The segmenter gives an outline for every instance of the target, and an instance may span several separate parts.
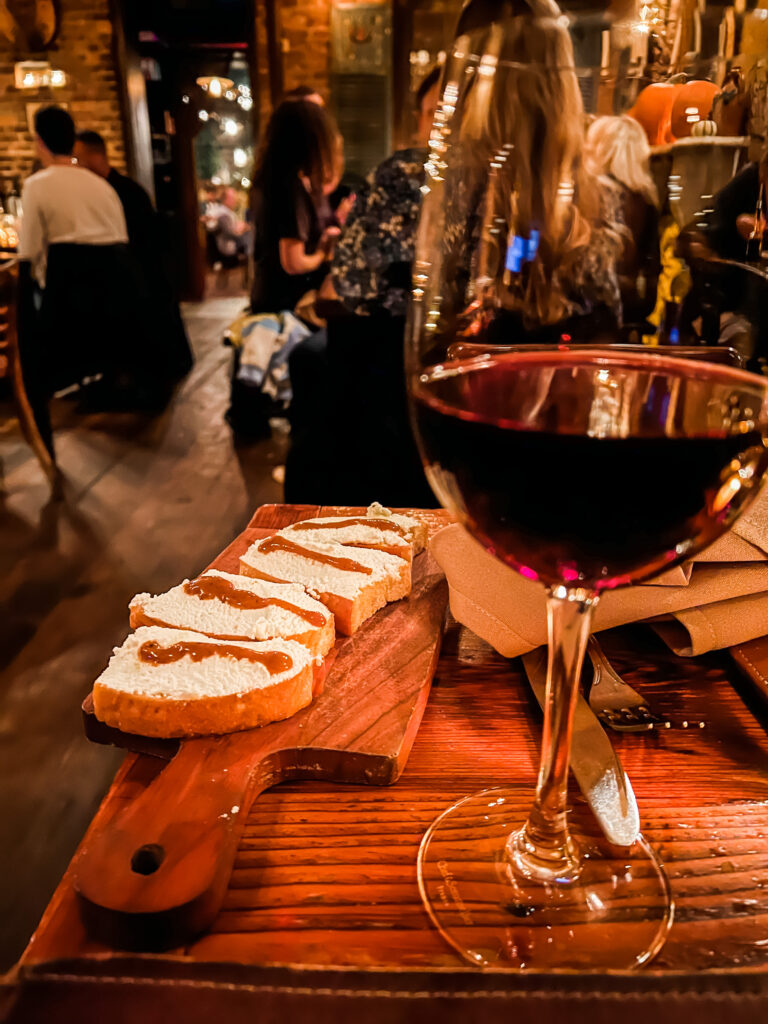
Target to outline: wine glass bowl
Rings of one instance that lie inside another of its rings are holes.
[[[763,432],[767,414],[764,382],[753,375],[727,367],[644,354],[560,347],[553,350],[504,350],[428,368],[411,384],[415,421],[430,482],[440,498],[489,550],[523,575],[549,586],[585,587],[599,592],[646,579],[696,554],[726,530],[756,492],[768,461]]]
[[[583,658],[595,606],[606,591],[648,580],[699,552],[728,529],[757,493],[768,465],[768,379],[715,361],[679,359],[652,344],[736,345],[748,365],[757,367],[764,309],[743,266],[729,257],[740,245],[726,148],[692,139],[651,150],[641,126],[621,115],[638,101],[640,82],[621,74],[623,57],[609,52],[595,73],[576,64],[572,34],[580,16],[563,17],[553,0],[470,1],[446,65],[429,150],[413,270],[413,299],[406,339],[406,369],[414,429],[428,477],[437,497],[484,547],[512,570],[546,587],[549,641],[541,761],[532,809],[514,787],[482,791],[448,808],[428,830],[420,849],[418,873],[422,897],[433,922],[455,949],[474,965],[527,969],[629,969],[647,962],[662,946],[674,915],[669,884],[657,854],[642,835],[628,850],[609,847],[587,816],[569,809],[567,789],[571,738]],[[631,23],[608,35],[610,44],[656,30]],[[763,193],[758,171],[748,170],[745,204]],[[598,107],[617,115],[588,124]],[[573,33],[583,53],[585,34]]]

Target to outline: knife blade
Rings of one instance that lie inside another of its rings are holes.
[[[616,845],[627,847],[632,845],[638,837],[640,825],[638,807],[630,782],[608,737],[583,696],[579,693],[575,708],[570,764],[571,769],[584,796],[608,841]],[[533,694],[543,710],[545,704],[547,659],[547,648],[539,648],[521,657]]]

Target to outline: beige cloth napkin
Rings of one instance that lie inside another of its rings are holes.
[[[734,646],[765,635],[768,631],[768,592],[731,599],[675,612],[674,616],[667,619],[651,621],[651,625],[673,651],[682,656],[691,657],[713,650]]]
[[[761,542],[759,546],[742,535],[718,540],[722,559],[724,552],[738,554],[742,560],[730,563],[695,561],[687,584],[675,586],[640,586],[605,594],[596,611],[595,630],[662,616],[674,616],[674,622],[654,622],[654,626],[678,653],[693,655],[743,642],[768,633],[768,518],[764,535],[759,532],[759,523],[746,524],[750,534]],[[507,657],[517,656],[546,642],[545,593],[541,586],[525,579],[492,557],[459,525],[451,525],[436,535],[431,541],[431,551],[445,573],[450,587],[450,602],[453,615]]]
[[[736,563],[762,561],[768,556],[768,485],[758,496],[753,505],[737,522],[734,528],[696,557],[695,563]],[[689,562],[664,574],[645,586],[662,585],[671,585],[680,586],[690,581],[693,563]]]

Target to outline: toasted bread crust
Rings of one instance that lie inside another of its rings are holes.
[[[411,589],[411,566],[409,561],[402,560],[402,565],[395,578],[377,581],[364,587],[354,600],[332,593],[322,592],[316,596],[333,614],[338,632],[343,635],[353,635],[364,621],[389,602],[398,600],[408,595]],[[240,560],[240,572],[244,575],[273,582],[297,582],[290,580],[265,574],[248,563],[244,558]]]
[[[402,545],[397,546],[388,544],[385,542],[378,543],[350,542],[340,542],[344,547],[355,548],[360,548],[381,551],[402,559],[406,561],[410,564],[413,556],[413,549],[409,544],[408,546]]]
[[[227,635],[219,633],[202,633],[216,639],[237,641],[242,640],[271,639],[277,638],[296,641],[309,649],[314,657],[325,657],[335,642],[335,629],[333,615],[329,615],[328,619],[323,627],[310,629],[300,634],[285,636],[278,634],[270,637],[262,638],[240,635]],[[134,630],[142,626],[157,626],[169,628],[191,628],[182,623],[169,623],[147,615],[142,605],[132,605],[130,609],[130,626]]]
[[[246,730],[288,718],[312,702],[315,683],[314,666],[310,663],[293,676],[270,686],[224,696],[184,700],[149,697],[111,688],[97,681],[93,690],[94,713],[102,722],[123,732],[162,738],[210,735]]]

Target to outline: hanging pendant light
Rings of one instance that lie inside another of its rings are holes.
[[[233,87],[234,83],[231,79],[224,77],[213,75],[215,76],[201,76],[196,79],[196,84],[209,93],[210,96],[216,99],[221,97],[229,90]]]

